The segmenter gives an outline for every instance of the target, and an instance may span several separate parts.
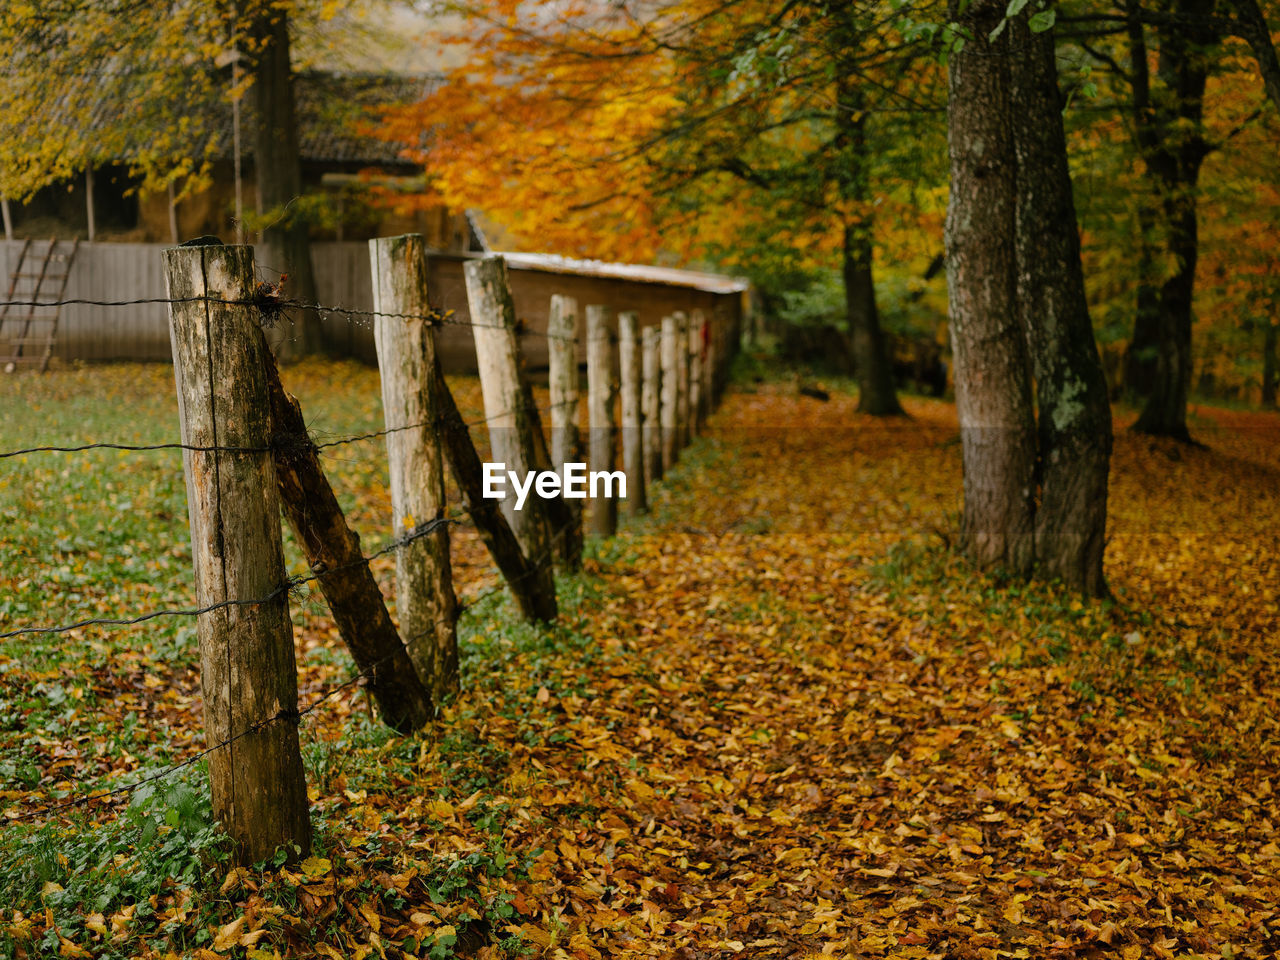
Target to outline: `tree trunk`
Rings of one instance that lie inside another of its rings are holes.
[[[1088,311],[1056,69],[1053,30],[1033,34],[1024,17],[1011,24],[1009,45],[1020,52],[1010,58],[1010,113],[1017,166],[1016,244],[1018,309],[1030,349],[1039,411],[1038,426],[1040,501],[1035,514],[1035,552],[1037,572],[1092,597],[1107,593],[1103,572],[1109,462],[1112,442],[1112,426],[1107,386]]]
[[[1169,214],[1169,248],[1177,265],[1160,289],[1158,334],[1156,344],[1153,387],[1133,428],[1140,432],[1190,442],[1191,438],[1186,424],[1187,404],[1192,372],[1192,321],[1194,280],[1198,251],[1196,200],[1191,193],[1169,199],[1165,206],[1179,208]]]
[[[872,218],[870,214],[870,180],[867,168],[866,116],[862,87],[856,75],[849,74],[839,83],[837,93],[837,148],[840,154],[838,181],[841,198],[849,208],[843,234],[843,276],[849,332],[859,390],[858,412],[879,416],[898,415],[903,412],[896,395],[886,341],[880,325],[875,295],[873,272]]]
[[[268,219],[262,231],[263,254],[259,264],[288,275],[286,290],[287,298],[315,304],[317,297],[311,257],[308,225],[289,208],[303,193],[291,66],[288,14],[263,0],[259,0],[248,29],[253,75],[253,163],[258,195],[258,214]],[[273,346],[281,359],[294,359],[318,353],[323,347],[323,327],[318,313],[313,310],[294,311],[292,328],[285,326]]]
[[[1241,27],[1236,33],[1249,43],[1263,78],[1265,90],[1276,109],[1280,112],[1280,61],[1271,40],[1271,32],[1258,0],[1230,0],[1236,10]]]
[[[1008,111],[1009,87],[1006,35],[992,42],[988,36],[1003,17],[1004,4],[991,0],[973,0],[961,15],[958,0],[953,0],[951,17],[961,21],[974,37],[949,60],[948,132],[951,184],[945,232],[957,410],[960,422],[964,476],[963,550],[980,567],[1002,566],[1014,573],[1029,574],[1034,559],[1033,516],[1035,441],[1027,344],[1018,320],[1015,272],[1016,169]]]
[[[1160,310],[1159,284],[1156,275],[1156,262],[1158,254],[1153,235],[1158,214],[1149,202],[1141,202],[1138,214],[1140,234],[1137,273],[1136,308],[1133,334],[1124,356],[1123,392],[1132,402],[1139,403],[1149,397],[1155,388],[1156,381],[1155,366],[1159,348]]]
[[[1151,387],[1135,427],[1137,431],[1190,441],[1185,414],[1192,370],[1192,315],[1194,279],[1198,252],[1197,215],[1198,176],[1208,149],[1203,133],[1203,100],[1208,75],[1209,51],[1221,40],[1212,19],[1216,0],[1177,0],[1172,11],[1184,21],[1162,29],[1157,75],[1159,86],[1153,89],[1148,74],[1145,35],[1135,2],[1130,4],[1129,36],[1135,137],[1164,220],[1167,250],[1175,266],[1160,288],[1156,336],[1141,345],[1154,354]]]

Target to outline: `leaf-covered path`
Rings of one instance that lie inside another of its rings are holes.
[[[848,397],[828,405],[768,392],[733,398],[698,460],[671,484],[654,524],[619,544],[620,556],[601,566],[612,598],[592,633],[611,653],[588,693],[541,699],[539,709],[565,742],[512,755],[512,769],[530,782],[531,803],[547,815],[563,805],[581,819],[559,816],[530,875],[536,898],[559,906],[566,928],[556,941],[572,954],[783,957],[812,952],[848,956],[1268,956],[1277,949],[1276,740],[1276,472],[1258,431],[1277,427],[1275,417],[1212,429],[1212,451],[1184,451],[1121,435],[1117,458],[1115,535],[1109,569],[1120,603],[1090,608],[1052,592],[970,578],[927,531],[948,529],[960,472],[949,408],[917,402],[914,421],[879,425],[853,415]]]

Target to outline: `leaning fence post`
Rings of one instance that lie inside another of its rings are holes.
[[[590,305],[586,308],[588,380],[589,465],[591,473],[613,473],[616,465],[616,431],[614,416],[617,394],[617,383],[614,373],[614,336],[609,324],[610,309],[601,305]],[[592,500],[592,532],[599,536],[613,536],[617,526],[617,497],[596,494]]]
[[[676,311],[675,316],[676,321],[677,389],[676,420],[677,424],[677,445],[681,449],[688,445],[690,438],[690,427],[689,404],[690,394],[689,361],[689,323],[687,315],[681,311]]]
[[[639,323],[637,313],[628,311],[618,314],[619,367],[621,390],[621,422],[624,471],[627,477],[627,497],[630,514],[634,516],[648,512],[644,471],[642,425],[641,384],[642,363]]]
[[[380,374],[392,507],[392,528],[395,538],[414,538],[396,550],[396,602],[401,636],[422,681],[430,688],[436,701],[458,689],[457,603],[452,581],[436,383],[435,342],[428,300],[425,246],[420,235],[408,235],[370,240],[374,313],[374,336]],[[432,522],[438,525],[425,535],[414,536]]]
[[[515,313],[504,259],[498,255],[465,262],[464,272],[492,456],[504,465],[503,471],[514,471],[521,480],[538,467],[531,415],[526,406],[529,393],[522,387]],[[551,563],[551,532],[543,502],[536,493],[530,495],[519,511],[515,509],[516,498],[505,483],[501,508],[530,562],[536,565]]]
[[[383,721],[398,732],[409,733],[427,724],[434,716],[431,693],[415,667],[388,612],[384,598],[361,549],[359,537],[350,527],[319,462],[319,452],[309,438],[300,403],[284,390],[274,360],[265,363],[272,412],[273,454],[277,484],[285,514],[323,593],[340,634],[378,706]]]
[[[673,316],[664,316],[661,325],[661,444],[663,472],[669,471],[677,461],[679,452],[678,411],[678,333],[677,319]]]
[[[661,478],[663,470],[660,416],[661,406],[660,327],[650,326],[643,329],[642,386],[642,445],[647,483],[655,482]]]
[[[282,545],[279,503],[271,451],[271,420],[265,369],[268,362],[256,309],[249,305],[255,286],[252,247],[209,245],[164,250],[172,342],[198,606],[224,605],[198,616],[204,720],[209,756],[213,816],[234,841],[240,862],[247,864],[271,857],[283,844],[291,857],[309,852],[311,835],[305,777],[299,747],[297,678]]]

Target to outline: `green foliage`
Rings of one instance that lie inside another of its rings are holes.
[[[58,934],[75,941],[85,934],[86,917],[133,906],[129,936],[103,944],[100,958],[133,957],[141,941],[159,937],[163,943],[171,931],[165,919],[153,915],[150,898],[164,891],[198,893],[208,888],[210,877],[220,876],[231,851],[211,818],[206,770],[199,766],[181,779],[158,781],[135,790],[128,807],[115,818],[99,824],[76,817],[69,828],[55,821],[31,828],[13,824],[0,834],[0,900],[7,908],[28,915],[51,910],[55,925],[37,946],[39,955],[58,956]],[[13,956],[14,945],[0,942],[0,956]],[[181,950],[186,945],[179,942],[171,945]]]

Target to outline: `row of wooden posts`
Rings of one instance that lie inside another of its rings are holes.
[[[204,714],[214,812],[247,864],[265,858],[283,844],[297,856],[309,850],[310,825],[298,736],[298,691],[286,577],[279,516],[282,508],[354,661],[385,722],[402,733],[418,729],[434,716],[436,703],[458,689],[457,604],[451,573],[444,467],[447,463],[472,520],[499,568],[522,617],[549,621],[557,615],[554,569],[576,569],[581,561],[583,512],[562,497],[529,497],[523,508],[483,496],[483,465],[442,373],[433,338],[439,321],[428,305],[426,246],[417,234],[370,241],[374,311],[392,502],[398,629],[320,463],[299,403],[284,391],[262,326],[279,314],[256,288],[252,247],[209,245],[166,250],[172,340],[195,572]],[[621,387],[621,442],[629,508],[639,513],[647,507],[647,485],[661,477],[702,424],[724,384],[732,340],[723,326],[676,314],[642,330],[635,313],[620,313],[615,330],[608,307],[590,304],[585,312],[590,468],[614,471],[618,443],[617,398]],[[552,297],[549,327],[551,442],[548,446],[521,355],[518,325],[503,259],[489,256],[464,266],[492,457],[516,472],[556,470],[579,459],[577,346],[582,333],[577,304],[570,297]],[[592,532],[611,536],[617,525],[617,500],[601,499],[590,509]]]

